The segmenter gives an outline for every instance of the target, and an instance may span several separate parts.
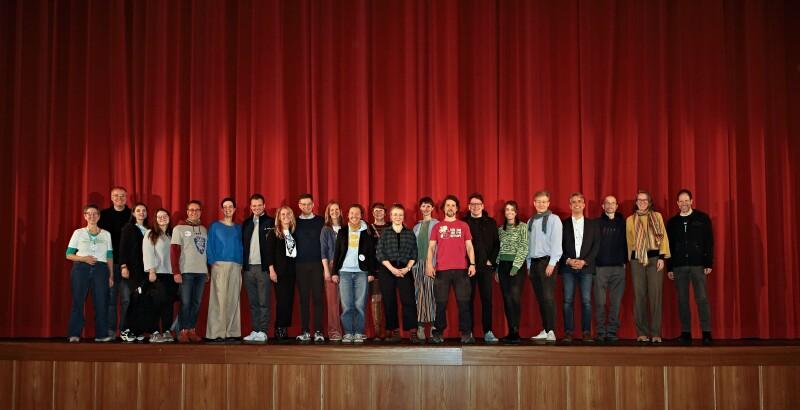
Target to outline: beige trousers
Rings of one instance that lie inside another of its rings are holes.
[[[240,297],[242,280],[241,275],[241,265],[233,262],[217,262],[211,268],[211,281],[206,332],[206,337],[210,339],[241,336],[240,315]]]

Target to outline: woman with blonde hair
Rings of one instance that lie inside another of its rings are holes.
[[[628,256],[631,263],[632,280],[634,285],[634,317],[638,342],[644,342],[661,343],[662,295],[664,260],[670,257],[669,244],[662,215],[654,210],[651,195],[646,191],[638,190],[633,214],[626,219],[626,231],[628,250]]]
[[[269,270],[270,280],[275,283],[276,295],[276,309],[275,338],[279,341],[284,341],[288,339],[287,330],[291,323],[296,275],[296,266],[297,248],[294,236],[296,221],[294,213],[290,207],[282,206],[276,211],[275,228],[267,234],[267,263]]]

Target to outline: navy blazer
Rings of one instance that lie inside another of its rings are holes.
[[[261,271],[268,272],[268,266],[267,261],[268,255],[267,234],[270,230],[274,230],[274,219],[268,216],[265,211],[259,218],[259,244],[261,260]],[[249,264],[250,244],[254,228],[253,215],[251,214],[247,219],[243,221],[242,228],[243,258],[243,270],[248,270]]]
[[[597,221],[584,217],[584,232],[583,239],[580,251],[580,255],[575,255],[575,237],[571,217],[562,220],[563,226],[562,244],[563,252],[560,262],[560,272],[563,273],[572,270],[566,263],[566,259],[580,259],[586,262],[582,272],[595,274],[596,269],[595,264],[596,258],[599,251],[601,238],[600,231]]]

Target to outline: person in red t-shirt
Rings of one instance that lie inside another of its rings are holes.
[[[446,307],[448,300],[451,283],[455,291],[459,314],[459,329],[461,333],[461,343],[468,344],[476,342],[472,335],[472,321],[470,305],[471,299],[471,287],[469,278],[475,275],[475,257],[469,225],[465,222],[455,219],[459,208],[459,199],[453,195],[447,195],[442,204],[442,208],[445,214],[445,219],[436,225],[431,233],[427,258],[426,275],[435,279],[434,286],[434,296],[436,303],[436,315],[434,323],[435,329],[431,338],[431,343],[440,343],[444,342],[442,335],[447,325],[446,316]],[[436,264],[432,263],[434,252],[436,252]]]

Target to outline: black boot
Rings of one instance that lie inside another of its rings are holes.
[[[691,333],[689,332],[682,332],[678,339],[678,340],[681,344],[685,344],[688,345],[692,343]]]
[[[706,331],[702,332],[702,343],[707,345],[712,343],[713,341],[710,330],[709,332]]]
[[[517,329],[509,329],[509,333],[504,337],[500,339],[501,343],[508,344],[516,344],[520,343],[520,339],[519,334]]]

